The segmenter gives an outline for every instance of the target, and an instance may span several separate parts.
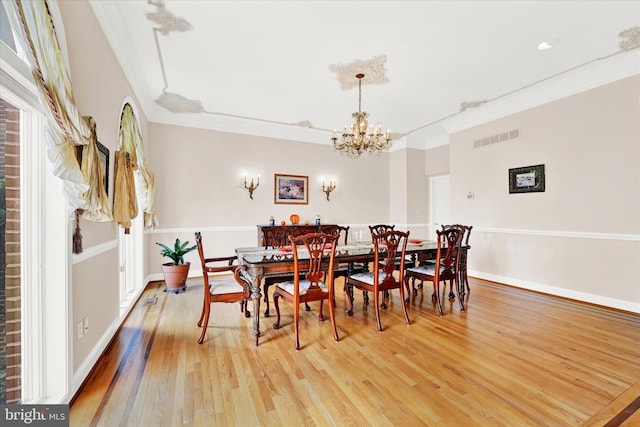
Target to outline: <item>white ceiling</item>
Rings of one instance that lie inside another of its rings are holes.
[[[391,129],[393,135],[416,135],[447,118],[459,116],[463,102],[489,101],[484,107],[535,84],[621,52],[622,31],[640,26],[640,1],[246,1],[127,1],[89,0],[92,7],[149,120],[239,132],[260,128],[263,135],[276,135],[280,132],[301,140],[329,143],[330,131],[351,122],[351,113],[358,110],[357,66],[346,73],[354,87],[342,89],[335,70],[358,61],[383,60],[373,72],[365,66],[362,93],[362,109],[370,113],[370,121]],[[198,113],[172,112],[157,103],[164,92],[170,94],[171,101],[186,98],[186,106],[202,108]],[[560,42],[550,50],[538,51],[537,44],[553,38]],[[163,16],[172,18],[164,35],[160,23]],[[387,83],[370,84],[373,78]],[[637,48],[639,34],[634,32]]]

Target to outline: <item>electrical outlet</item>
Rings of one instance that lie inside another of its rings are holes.
[[[80,321],[77,326],[77,331],[78,339],[80,339],[82,338],[84,334],[84,330],[83,321]]]
[[[88,331],[89,327],[88,315],[83,318],[83,322],[84,332],[86,333]]]

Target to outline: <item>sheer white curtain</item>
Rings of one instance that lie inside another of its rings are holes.
[[[82,171],[76,157],[76,147],[82,145],[94,145],[87,151],[87,155],[96,149],[95,142],[96,138],[87,122],[78,112],[74,98],[70,81],[46,2],[42,0],[13,0],[5,2],[16,40],[29,57],[29,61],[47,119],[46,143],[48,156],[54,174],[63,181],[63,195],[70,213],[80,208],[87,213],[87,218],[96,221],[106,221],[111,219],[105,189],[96,189],[91,189],[90,184],[96,180],[100,173],[99,163],[90,165],[86,171]]]

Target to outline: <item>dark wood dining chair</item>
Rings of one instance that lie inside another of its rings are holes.
[[[231,303],[240,302],[241,311],[244,312],[245,317],[249,317],[248,302],[251,294],[250,289],[250,285],[240,273],[246,268],[240,265],[233,265],[234,261],[238,261],[236,256],[210,258],[206,258],[204,252],[201,233],[196,231],[195,236],[198,252],[201,262],[204,285],[204,294],[202,312],[197,325],[203,329],[198,340],[199,345],[203,343],[208,325],[211,309],[211,304],[219,302]],[[221,273],[233,273],[231,274],[219,274]]]
[[[368,226],[373,237],[373,233],[378,234],[382,233],[386,231],[390,231],[395,229],[395,225],[379,224],[375,225]],[[416,258],[410,255],[405,257],[405,269],[416,265]],[[398,268],[400,264],[400,259],[397,259],[396,262]]]
[[[436,303],[440,316],[444,315],[441,302],[439,283],[449,281],[455,284],[461,311],[465,311],[463,299],[460,294],[459,267],[459,255],[463,232],[460,228],[453,227],[442,231],[436,229],[437,237],[437,247],[435,260],[440,260],[440,262],[426,263],[406,270],[405,280],[408,286],[409,280],[417,279],[423,282],[432,282],[434,286],[434,290],[432,298]],[[448,297],[452,298],[452,291]]]
[[[470,236],[473,226],[468,226],[460,224],[453,224],[451,225],[442,225],[442,229],[445,230],[451,228],[457,228],[463,232],[460,248],[461,253],[460,254],[458,263],[459,265],[459,278],[461,285],[460,289],[461,295],[465,296],[465,286],[467,291],[470,291],[467,272],[467,264],[468,252],[470,248],[469,243]],[[451,289],[450,294],[450,298],[453,291]]]
[[[274,329],[279,329],[281,318],[279,303],[280,299],[294,303],[293,315],[294,319],[295,345],[296,350],[300,350],[299,329],[299,304],[320,301],[319,319],[324,322],[323,302],[328,299],[330,316],[335,341],[339,340],[335,319],[335,311],[333,303],[335,296],[333,282],[333,268],[338,236],[321,233],[312,233],[297,237],[289,236],[294,258],[294,269],[293,280],[277,283],[273,296],[274,304],[276,311],[276,320],[273,325]],[[325,275],[326,268],[326,280],[322,280]],[[301,254],[304,249],[305,253]]]
[[[345,292],[347,297],[347,312],[349,316],[353,315],[353,287],[368,292],[372,292],[374,296],[374,304],[378,330],[382,332],[382,325],[380,315],[380,308],[386,308],[386,298],[390,296],[389,291],[399,289],[404,316],[407,324],[410,324],[404,289],[405,259],[406,249],[409,232],[396,231],[392,229],[381,233],[373,233],[372,238],[374,246],[374,252],[373,271],[353,274],[346,278]],[[380,302],[380,293],[384,294]],[[399,259],[399,266],[395,263]]]
[[[374,233],[375,234],[379,234],[386,231],[390,231],[395,229],[395,225],[381,224],[371,225],[369,227],[372,237]],[[416,258],[412,255],[407,256],[403,256],[404,260],[404,269],[416,266]],[[401,261],[399,257],[395,260],[396,268],[400,268]],[[363,292],[363,297],[366,303],[368,303],[368,296],[367,292]],[[386,292],[384,297],[388,297],[388,292]]]
[[[291,232],[295,236],[297,230],[294,228],[293,230],[285,226],[272,226],[263,228],[264,244],[265,248],[271,247],[274,248],[281,248],[289,245],[288,238]],[[285,281],[292,280],[293,276],[285,272],[284,274],[276,276],[265,277],[263,281],[263,299],[265,306],[264,317],[270,317],[269,289],[273,284]],[[307,306],[306,306],[307,310],[311,309]]]
[[[466,286],[466,291],[470,291],[468,279],[467,268],[468,253],[470,249],[469,241],[471,232],[474,226],[464,226],[464,231],[462,240],[460,257],[459,264],[461,287],[462,294],[464,295]]]
[[[347,277],[351,274],[364,271],[366,270],[366,266],[361,263],[336,263],[334,270],[334,280],[339,277]],[[348,245],[348,241],[350,226],[330,225],[325,226],[320,226],[320,231],[327,234],[338,235],[337,245],[341,244]]]
[[[374,225],[369,225],[369,228],[372,236],[375,234],[379,234],[383,233],[387,231],[392,231],[395,229],[395,225],[381,224],[378,224]]]

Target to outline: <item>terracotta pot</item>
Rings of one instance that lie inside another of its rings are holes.
[[[176,293],[180,290],[185,288],[189,270],[190,268],[190,262],[185,262],[187,263],[179,265],[175,265],[172,263],[166,263],[162,265],[162,269],[164,276],[165,280],[166,290],[176,291]]]

